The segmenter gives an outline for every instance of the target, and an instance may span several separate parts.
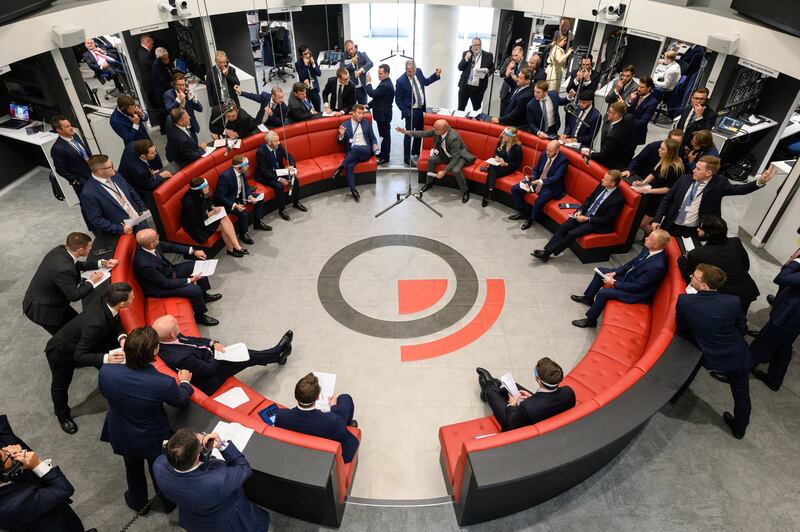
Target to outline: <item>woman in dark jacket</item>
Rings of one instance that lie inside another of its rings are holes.
[[[487,172],[487,191],[482,200],[482,207],[486,207],[493,198],[495,183],[497,179],[511,174],[518,170],[522,162],[522,147],[517,128],[508,126],[504,129],[500,136],[494,155],[494,159],[497,165],[489,164]]]
[[[684,173],[684,165],[679,155],[680,142],[673,139],[666,139],[660,144],[658,152],[659,160],[650,173],[644,180],[632,182],[633,189],[643,195],[642,201],[644,214],[640,226],[646,236],[652,231],[651,224],[661,201],[675,183]]]
[[[207,218],[218,214],[225,208],[218,206],[214,206],[209,199],[210,191],[207,180],[199,177],[195,177],[189,181],[189,189],[182,198],[181,225],[191,238],[199,244],[205,243],[213,233],[219,232],[226,246],[227,254],[236,257],[242,257],[249,252],[241,246],[232,223],[227,216],[206,225]]]

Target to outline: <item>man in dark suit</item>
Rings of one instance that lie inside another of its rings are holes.
[[[259,195],[256,189],[249,184],[247,177],[250,171],[249,161],[245,156],[238,154],[231,159],[232,166],[220,174],[215,191],[214,204],[224,206],[227,212],[237,217],[237,231],[239,239],[247,244],[254,244],[253,240],[247,233],[250,216],[247,210],[247,205],[253,205],[253,225],[256,230],[271,231],[271,227],[262,221],[265,208],[263,199],[256,199]]]
[[[354,86],[355,90],[355,103],[366,104],[367,98],[367,93],[365,89],[367,82],[365,75],[372,69],[373,63],[365,52],[359,51],[353,41],[348,39],[344,44],[345,53],[342,56],[340,66],[346,68]]]
[[[613,85],[606,96],[605,101],[610,104],[617,102],[626,102],[631,94],[637,90],[638,86],[634,78],[635,70],[634,65],[628,65],[623,68],[618,77],[616,77]]]
[[[401,118],[405,121],[404,128],[410,131],[421,131],[424,126],[424,115],[426,107],[425,87],[441,79],[441,68],[436,68],[434,74],[426,78],[421,69],[417,68],[414,60],[407,60],[405,64],[405,73],[395,81],[395,101],[401,113]],[[411,156],[419,157],[421,147],[421,138],[414,138],[413,143],[410,135],[404,138],[404,149],[403,160],[406,165],[413,166]]]
[[[175,108],[170,111],[170,116],[173,126],[167,129],[167,141],[165,151],[168,160],[175,163],[181,168],[202,157],[207,147],[206,142],[198,142],[198,136],[190,126],[190,118],[187,112],[180,108]]]
[[[306,44],[301,44],[298,48],[298,55],[299,59],[295,62],[295,69],[300,83],[305,85],[307,89],[307,96],[316,109],[321,109],[320,88],[319,77],[322,75],[320,67],[316,62],[311,50]]]
[[[638,89],[629,96],[627,103],[629,112],[633,118],[633,135],[632,142],[635,147],[646,142],[647,134],[647,126],[658,105],[658,101],[652,93],[653,81],[649,75],[639,80]]]
[[[115,131],[122,140],[124,146],[131,142],[150,138],[146,127],[146,123],[149,119],[148,115],[139,107],[131,96],[127,95],[121,95],[117,100],[117,107],[112,113],[110,119],[111,128]]]
[[[466,109],[467,101],[471,101],[473,110],[481,109],[484,95],[488,86],[488,82],[494,71],[494,59],[492,54],[482,50],[482,40],[476,37],[472,41],[470,49],[464,52],[457,68],[461,73],[458,84],[458,109],[462,111]]]
[[[531,255],[546,263],[552,255],[558,255],[566,249],[578,238],[586,234],[599,233],[609,233],[614,231],[616,220],[625,203],[622,194],[618,189],[618,185],[621,179],[621,173],[616,170],[610,170],[603,178],[601,182],[583,203],[577,211],[561,224],[543,249],[535,250]]]
[[[336,76],[328,79],[322,93],[322,97],[323,107],[327,106],[335,116],[349,113],[356,102],[355,87],[350,81],[350,76],[347,69],[341,67],[336,72]]]
[[[493,415],[504,432],[535,424],[565,411],[575,406],[576,402],[574,391],[569,386],[559,387],[564,376],[562,368],[549,358],[545,357],[538,361],[534,369],[534,375],[539,389],[535,394],[518,385],[519,396],[512,395],[502,384],[500,380],[495,378],[485,368],[476,368],[482,400],[488,403]]]
[[[126,283],[112,283],[102,297],[96,298],[76,317],[61,328],[46,344],[45,351],[52,376],[51,389],[51,396],[54,406],[54,412],[62,429],[69,434],[77,432],[78,426],[71,417],[68,396],[68,392],[75,368],[93,366],[99,369],[103,363],[124,364],[124,354],[118,353],[118,348],[123,347],[126,336],[119,317],[119,310],[131,306],[134,296],[132,288]]]
[[[703,216],[710,215],[721,216],[721,203],[724,196],[743,195],[751,193],[766,185],[775,174],[776,170],[773,164],[755,180],[745,184],[738,185],[731,184],[727,178],[716,174],[720,166],[720,158],[713,156],[703,156],[690,174],[683,175],[664,196],[653,220],[652,227],[668,230],[673,236],[686,237],[694,236],[700,220]]]
[[[236,89],[241,84],[237,74],[236,68],[230,65],[226,52],[218,50],[215,54],[215,63],[209,71],[206,82],[209,88],[209,100],[212,106],[219,105],[229,99],[233,100],[238,108],[240,103]]]
[[[302,83],[297,82],[292,85],[292,93],[289,97],[288,104],[288,115],[292,123],[296,123],[321,117],[320,109],[316,108],[307,96],[307,91],[306,86]]]
[[[622,171],[622,176],[629,184],[636,180],[642,181],[652,172],[655,165],[659,162],[660,158],[658,152],[663,140],[658,140],[647,144],[629,163],[626,170]],[[683,140],[683,131],[679,129],[673,129],[668,134],[667,138],[675,140],[681,144]]]
[[[593,105],[595,93],[587,90],[578,94],[578,108],[573,110],[574,114],[570,113],[566,113],[564,131],[559,137],[563,142],[568,143],[576,142],[585,147],[591,147],[593,143],[601,122],[601,114]],[[566,99],[562,98],[558,102],[563,105],[567,103]]]
[[[505,59],[502,66],[499,70],[500,77],[503,81],[500,88],[499,93],[501,104],[500,111],[500,115],[505,115],[507,106],[509,101],[509,95],[516,87],[518,73],[525,67],[524,51],[522,47],[518,45],[513,47],[510,56]],[[531,69],[532,75],[533,79],[535,71]]]
[[[579,67],[571,72],[568,77],[567,92],[570,97],[578,96],[584,91],[590,91],[594,94],[597,90],[600,76],[597,72],[593,70],[593,55],[587,54],[581,57]]]
[[[235,104],[228,102],[225,107],[215,106],[212,109],[209,124],[209,129],[213,138],[243,139],[259,132],[257,122],[245,110],[240,108]]]
[[[206,304],[221,299],[223,295],[210,293],[211,286],[207,277],[200,275],[193,275],[195,260],[206,260],[205,251],[188,246],[166,242],[160,242],[157,232],[152,229],[145,229],[136,233],[137,247],[134,254],[134,270],[145,296],[158,298],[181,297],[189,299],[193,307],[196,323],[210,327],[220,322],[206,314],[207,310]],[[165,257],[164,253],[173,253],[180,254],[188,260],[174,265]]]
[[[162,134],[164,134],[165,123],[167,115],[163,98],[164,93],[172,88],[172,76],[174,69],[168,50],[162,47],[155,48],[155,60],[152,65],[151,72],[152,79],[151,84],[152,108],[153,114],[158,116],[153,119],[159,124]]]
[[[351,119],[343,122],[338,129],[337,142],[344,146],[345,156],[341,164],[336,170],[331,178],[335,179],[343,170],[346,175],[346,181],[352,195],[357,203],[361,197],[355,187],[355,166],[360,162],[368,160],[378,149],[377,140],[368,120],[363,119],[365,107],[361,104],[356,104],[353,108]]]
[[[93,288],[100,283],[104,273],[98,271],[92,272],[87,279],[82,279],[80,272],[96,270],[100,267],[113,268],[117,263],[117,259],[80,261],[80,257],[88,257],[92,247],[92,238],[84,233],[74,232],[68,235],[65,245],[57,246],[45,255],[29,284],[24,296],[22,305],[24,314],[33,322],[41,326],[52,335],[78,314],[69,304],[82,299],[92,292]]]
[[[625,169],[632,158],[635,148],[633,141],[633,122],[631,116],[626,113],[627,105],[621,101],[617,101],[609,105],[606,119],[601,129],[600,151],[592,152],[590,148],[583,148],[581,152],[585,158],[590,158],[609,169],[621,170]]]
[[[508,217],[512,221],[527,218],[520,228],[526,231],[538,218],[547,203],[551,200],[556,200],[562,197],[565,192],[563,180],[568,164],[567,157],[560,152],[560,143],[556,140],[552,140],[547,145],[546,150],[542,152],[532,172],[530,181],[525,180],[513,186],[511,191],[513,205],[518,212]],[[537,197],[531,209],[530,213],[526,218],[525,213],[527,206],[523,196],[528,193],[536,193]]]
[[[123,151],[120,161],[119,172],[132,187],[140,194],[144,192],[151,192],[162,184],[164,180],[172,176],[171,172],[164,170],[154,144],[148,139],[130,142]]]
[[[174,108],[182,108],[189,114],[192,129],[195,133],[199,133],[200,129],[196,114],[203,111],[202,105],[198,100],[197,96],[187,85],[184,74],[180,72],[176,72],[172,77],[172,88],[166,91],[163,95],[164,104],[167,112]]]
[[[256,153],[256,181],[273,189],[278,207],[279,216],[288,222],[291,218],[285,210],[287,193],[284,187],[289,186],[288,194],[292,199],[294,208],[302,212],[308,212],[307,208],[300,202],[301,190],[300,182],[296,174],[295,159],[281,144],[279,136],[276,132],[270,131],[265,134],[265,143],[260,146]],[[287,169],[290,174],[280,177],[277,173],[279,169]]]
[[[601,267],[597,269],[605,275],[594,273],[592,281],[582,295],[572,295],[571,300],[591,306],[586,313],[586,318],[572,321],[573,325],[583,328],[596,326],[598,319],[608,300],[618,300],[629,304],[647,301],[654,295],[667,271],[667,257],[663,251],[672,238],[665,230],[655,230],[646,237],[643,250],[636,258],[617,268]]]
[[[547,81],[540,81],[535,84],[533,92],[533,98],[528,103],[526,109],[527,130],[543,139],[553,138],[557,135],[560,128],[559,105],[559,97],[557,91],[549,91],[549,85]]]
[[[15,460],[21,467],[11,481],[0,485],[0,521],[5,529],[14,531],[41,532],[57,531],[62,532],[84,532],[84,527],[80,519],[70,505],[74,488],[58,467],[40,459],[38,455],[22,440],[15,435],[5,415],[0,415],[0,470],[9,475]],[[95,528],[87,532],[96,532]]]
[[[269,513],[247,499],[243,487],[244,482],[252,475],[252,469],[244,456],[231,441],[223,441],[217,433],[201,434],[182,427],[171,437],[165,447],[164,454],[156,459],[153,470],[153,475],[163,494],[179,506],[179,525],[186,530],[197,531],[233,530],[240,531],[265,531],[269,529],[270,519]],[[224,460],[219,460],[203,450],[212,448],[219,450]]]
[[[372,98],[369,105],[373,118],[377,124],[379,136],[381,137],[381,142],[378,160],[378,165],[388,164],[390,159],[391,147],[391,131],[390,126],[392,118],[392,111],[395,93],[394,86],[390,78],[390,68],[388,64],[381,64],[378,69],[379,84],[373,90],[371,76],[367,73],[366,80],[365,91]]]
[[[494,123],[517,127],[519,129],[528,130],[527,115],[527,105],[534,96],[533,87],[530,80],[530,72],[527,68],[523,68],[519,73],[517,77],[517,88],[510,94],[506,110],[506,114],[498,117],[492,117],[490,122]]]
[[[293,332],[289,329],[274,347],[263,350],[248,349],[250,360],[235,362],[215,359],[215,351],[224,351],[225,346],[218,341],[201,337],[192,337],[181,334],[179,323],[174,316],[168,314],[158,318],[152,325],[158,334],[160,344],[159,356],[172,370],[186,369],[192,373],[192,384],[209,396],[213,395],[223,384],[230,377],[249,367],[258,365],[263,366],[274,363],[284,365],[292,351]]]
[[[751,362],[745,337],[747,333],[747,323],[738,298],[732,295],[719,293],[718,289],[725,284],[725,273],[715,266],[700,263],[691,276],[691,285],[698,293],[679,295],[676,307],[676,324],[679,333],[697,345],[702,351],[702,358],[690,376],[671,401],[676,402],[691,383],[701,366],[713,372],[721,372],[729,383],[734,401],[734,413],[724,412],[723,418],[737,440],[743,438],[750,419],[751,405],[749,393],[749,373]]]
[[[141,81],[140,85],[145,94],[149,106],[152,106],[152,70],[155,59],[154,48],[154,39],[148,34],[142,34],[140,37],[140,46],[136,47],[135,56],[139,69]]]
[[[690,104],[682,110],[676,127],[684,131],[683,147],[686,152],[692,150],[690,142],[695,132],[702,130],[710,130],[715,126],[717,117],[716,111],[707,105],[709,97],[709,90],[705,87],[699,87],[693,91]]]
[[[94,72],[97,78],[101,80],[101,83],[105,84],[105,80],[110,79],[112,80],[118,93],[122,94],[126,92],[125,84],[122,78],[124,74],[124,68],[118,57],[112,52],[98,47],[93,38],[87,38],[84,43],[87,50],[82,57],[87,66]]]
[[[54,143],[51,149],[51,155],[56,173],[70,183],[79,197],[84,185],[91,177],[91,171],[87,163],[90,156],[88,148],[76,132],[67,118],[59,115],[53,118],[50,122],[53,129],[59,136]]]
[[[290,409],[280,408],[275,418],[275,426],[293,431],[338,441],[341,445],[342,451],[342,457],[345,463],[351,462],[355,456],[359,443],[358,439],[348,430],[348,426],[358,426],[354,418],[354,403],[351,395],[343,394],[322,399],[327,399],[330,405],[330,412],[322,412],[315,407],[315,403],[320,395],[321,389],[318,379],[312,372],[298,381],[294,394],[299,406]]]
[[[284,100],[284,90],[277,86],[274,86],[269,93],[263,91],[258,94],[243,91],[239,90],[239,95],[250,100],[257,102],[260,108],[254,119],[257,124],[263,124],[269,128],[274,128],[281,127],[289,123],[288,108]]]

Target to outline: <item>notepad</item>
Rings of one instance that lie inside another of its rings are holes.
[[[652,188],[653,187],[649,184],[643,184],[645,185],[632,186],[632,189],[637,192],[641,193],[641,191],[646,190],[651,190]]]
[[[488,159],[485,162],[490,165],[494,166],[498,166],[501,164],[493,157]]]
[[[254,431],[254,430],[243,426],[237,422],[228,423],[220,420],[214,428],[212,432],[218,433],[222,441],[229,441],[233,443],[239,451],[243,453],[246,446]],[[214,449],[211,455],[219,459],[224,459],[218,449]]]
[[[694,242],[692,238],[690,237],[682,237],[683,245],[684,243],[685,252],[688,253],[695,248]]]
[[[232,345],[226,346],[224,351],[219,351],[215,350],[214,357],[216,360],[223,361],[240,362],[249,360],[250,358],[249,352],[246,344],[240,342]]]
[[[264,133],[268,132],[270,130],[263,124],[259,124],[257,127],[258,130]]]
[[[276,176],[281,177],[285,177],[289,175],[289,169],[287,168],[280,168],[276,170]]]
[[[213,144],[214,148],[228,147],[231,149],[236,149],[240,148],[241,144],[241,139],[226,139],[216,139]]]
[[[216,401],[231,408],[235,408],[248,402],[249,398],[242,387],[235,387],[214,398]]]
[[[594,268],[594,272],[603,278],[606,282],[610,280],[611,279],[608,275],[597,268]]]
[[[208,217],[204,223],[205,227],[210,225],[218,220],[220,220],[228,215],[224,207],[220,206],[219,209],[220,209],[218,213]]]
[[[499,378],[502,384],[511,395],[515,397],[520,397],[520,393],[513,376],[511,373],[506,373]]]
[[[314,374],[318,379],[321,390],[315,406],[318,409],[324,412],[330,411],[329,398],[334,395],[335,384],[336,380],[336,374],[315,371]]]
[[[103,275],[99,281],[95,283],[90,281],[88,282],[95,288],[110,278],[111,274],[111,268],[106,267],[102,267],[95,270],[88,270],[81,273],[81,277],[89,281],[89,278],[94,272],[99,271],[103,273]]]
[[[124,224],[134,227],[139,224],[148,219],[152,216],[149,210],[145,210],[137,216],[133,218],[127,219],[124,220]]]
[[[214,274],[217,266],[218,260],[216,259],[210,259],[208,260],[196,260],[194,266],[192,276],[201,275],[206,277],[210,276]]]

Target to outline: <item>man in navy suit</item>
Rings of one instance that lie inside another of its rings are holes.
[[[683,148],[687,151],[692,149],[690,142],[695,132],[702,130],[710,130],[715,126],[717,118],[717,114],[715,110],[708,106],[709,90],[705,87],[699,87],[693,91],[691,98],[690,104],[682,110],[676,127],[684,131],[684,137]]]
[[[611,170],[603,176],[601,182],[578,209],[560,225],[543,249],[535,250],[532,255],[543,262],[547,262],[551,256],[560,254],[578,238],[586,234],[599,233],[609,233],[614,231],[616,220],[625,203],[622,194],[618,189],[618,185],[621,179],[621,173],[616,170]]]
[[[173,108],[170,112],[170,117],[174,126],[167,128],[166,156],[168,160],[175,163],[181,168],[202,157],[207,146],[205,142],[199,142],[197,134],[190,128],[190,118],[187,112],[180,108]]]
[[[274,363],[284,365],[292,351],[293,332],[289,329],[274,347],[262,350],[248,349],[250,358],[245,361],[237,362],[215,359],[215,351],[225,351],[225,346],[218,341],[201,337],[192,337],[181,334],[178,321],[174,316],[167,314],[156,319],[152,326],[158,334],[160,345],[158,355],[174,372],[182,369],[189,370],[193,378],[192,384],[209,396],[213,395],[224,383],[228,378],[249,367],[258,365],[263,366]]]
[[[217,433],[201,434],[182,427],[168,441],[163,455],[156,459],[153,469],[153,475],[163,494],[179,506],[179,526],[190,531],[219,532],[236,532],[265,531],[269,529],[270,519],[269,513],[247,499],[243,487],[244,482],[252,475],[252,469],[244,456],[231,441],[223,441]],[[221,453],[223,460],[219,460],[203,450],[215,448]]]
[[[652,91],[654,83],[650,76],[646,76],[639,81],[638,87],[637,91],[632,92],[627,101],[629,112],[633,118],[633,145],[637,146],[645,143],[647,136],[647,126],[655,111],[658,105],[658,102]]]
[[[748,346],[744,338],[747,333],[747,322],[738,297],[734,295],[719,293],[718,289],[726,282],[725,273],[715,266],[701,263],[696,268],[691,277],[690,285],[696,290],[697,294],[680,294],[676,306],[676,324],[679,333],[697,345],[702,351],[702,357],[690,376],[673,398],[672,403],[676,401],[690,385],[701,366],[713,372],[722,372],[729,383],[734,401],[734,413],[724,412],[723,419],[737,439],[742,439],[749,423],[751,408],[749,392],[749,371],[751,367],[751,359],[748,353]]]
[[[475,368],[478,374],[482,400],[488,403],[493,414],[503,432],[535,424],[565,411],[575,406],[576,400],[574,392],[569,386],[559,387],[564,375],[562,368],[547,356],[538,361],[534,369],[534,375],[539,388],[537,392],[533,393],[518,385],[519,396],[514,396],[495,378],[484,368]]]
[[[388,64],[381,64],[378,69],[379,85],[373,89],[371,76],[367,73],[366,78],[365,92],[372,98],[369,104],[373,118],[376,121],[381,142],[378,160],[378,165],[383,165],[389,163],[391,149],[391,132],[390,128],[392,117],[392,111],[395,94],[394,86],[390,78],[390,68]]]
[[[520,182],[513,186],[511,191],[513,205],[518,212],[508,218],[512,220],[518,220],[525,217],[526,204],[524,198],[526,193],[536,192],[537,197],[526,220],[521,226],[521,230],[527,230],[539,216],[549,200],[556,200],[562,197],[565,192],[563,181],[568,165],[568,161],[565,155],[560,152],[561,144],[556,140],[552,140],[547,145],[546,150],[542,152],[533,170],[530,181]]]
[[[593,91],[585,90],[578,94],[578,105],[573,114],[569,113],[566,114],[564,131],[559,137],[564,143],[572,143],[576,142],[583,146],[591,147],[593,143],[601,122],[601,114],[593,105],[595,95]],[[563,98],[559,100],[561,104],[566,104],[567,100]]]
[[[559,105],[559,97],[557,91],[549,91],[549,85],[547,81],[538,81],[534,87],[534,97],[528,103],[526,109],[526,118],[528,126],[528,131],[543,139],[554,138],[557,134],[560,128]]]
[[[600,75],[593,68],[593,56],[589,54],[581,56],[579,67],[570,73],[568,78],[567,91],[570,97],[579,96],[584,91],[596,92],[599,84]]]
[[[281,144],[279,136],[276,132],[270,131],[265,134],[265,143],[260,146],[256,153],[256,181],[274,190],[278,208],[279,216],[286,221],[291,220],[285,209],[287,194],[284,189],[288,184],[289,188],[288,194],[292,199],[294,208],[302,212],[309,211],[300,201],[301,189],[300,182],[296,174],[295,159]],[[290,174],[285,176],[278,176],[277,171],[284,168],[289,170]]]
[[[211,287],[207,277],[200,275],[192,275],[196,259],[205,261],[206,257],[205,251],[188,246],[166,242],[161,243],[157,232],[152,229],[145,229],[136,233],[137,247],[134,254],[134,270],[145,296],[162,298],[179,297],[188,298],[193,307],[195,319],[198,324],[209,326],[216,325],[220,322],[206,314],[207,310],[206,304],[221,299],[222,295],[209,293]],[[183,255],[188,260],[174,265],[165,257],[163,253],[175,253]]]
[[[122,140],[124,146],[131,142],[146,139],[150,139],[146,126],[149,117],[136,103],[132,97],[127,95],[122,95],[117,100],[117,107],[112,113],[110,119],[110,124],[112,128]]]
[[[187,85],[184,74],[180,72],[176,72],[172,77],[172,88],[164,92],[163,97],[165,108],[168,113],[171,109],[180,107],[186,111],[190,117],[191,129],[196,133],[200,132],[199,122],[196,117],[196,113],[202,112],[203,108],[196,95]]]
[[[414,60],[407,60],[405,64],[405,73],[395,81],[395,101],[401,113],[401,117],[405,122],[405,129],[421,131],[424,126],[424,115],[426,107],[425,87],[439,80],[441,76],[441,68],[436,68],[434,74],[426,78],[421,69],[417,68]],[[412,138],[407,135],[404,139],[404,165],[413,166],[411,156],[419,156],[422,142],[421,138],[414,138],[412,143]]]
[[[491,122],[493,123],[516,127],[523,130],[528,130],[527,115],[527,105],[534,96],[533,89],[530,78],[531,73],[529,69],[523,68],[518,74],[516,82],[516,88],[511,94],[505,108],[506,113],[498,117],[492,117]]]
[[[363,119],[365,107],[361,104],[356,104],[353,108],[351,119],[343,122],[339,127],[337,141],[344,146],[345,157],[341,164],[336,170],[331,178],[335,179],[344,170],[346,174],[347,184],[355,201],[359,201],[360,195],[356,189],[354,168],[360,162],[368,160],[378,149],[377,142],[369,121]]]
[[[54,143],[51,149],[51,155],[56,173],[70,183],[79,197],[84,185],[91,177],[91,171],[87,163],[90,156],[88,148],[76,132],[67,118],[59,115],[53,118],[50,123],[53,129],[59,136]]]
[[[263,91],[258,94],[246,92],[239,90],[239,95],[247,99],[257,102],[260,107],[259,111],[254,118],[257,124],[263,124],[270,128],[274,128],[281,127],[289,123],[288,108],[284,100],[284,90],[277,86],[274,86],[269,93]]]
[[[315,403],[319,397],[321,390],[318,379],[312,372],[298,381],[294,394],[299,406],[290,409],[280,408],[277,413],[274,426],[302,433],[338,441],[342,448],[342,456],[345,463],[351,462],[355,456],[359,443],[355,435],[348,430],[348,426],[357,427],[357,422],[353,419],[354,413],[354,403],[351,395],[343,394],[322,399],[329,401],[330,407],[330,412],[322,412],[316,408]]]
[[[600,150],[595,152],[589,147],[582,148],[581,152],[585,160],[592,159],[609,169],[621,170],[625,169],[632,159],[635,149],[633,142],[633,119],[627,111],[627,105],[622,101],[615,101],[608,106],[606,119],[601,127],[600,142]]]
[[[364,88],[367,83],[365,75],[373,68],[373,63],[365,52],[358,51],[357,47],[352,40],[347,39],[344,44],[345,52],[342,57],[340,66],[346,68],[354,86],[356,103],[365,104],[367,100],[367,93]]]
[[[339,116],[343,114],[349,114],[356,103],[355,87],[351,81],[349,71],[341,66],[336,72],[336,76],[328,79],[322,93],[322,98],[323,106],[327,106],[334,116]]]
[[[121,94],[126,92],[126,88],[122,78],[125,69],[116,56],[111,52],[98,47],[93,38],[87,38],[84,43],[87,50],[82,56],[84,61],[87,65],[95,74],[98,79],[104,84],[106,79],[111,79],[113,82],[117,91]]]
[[[645,247],[636,258],[617,268],[598,267],[604,276],[594,273],[592,281],[582,295],[572,295],[571,300],[591,306],[586,313],[586,318],[571,322],[577,327],[594,327],[608,300],[618,300],[629,304],[647,301],[654,295],[667,271],[667,257],[663,250],[670,243],[671,237],[665,230],[654,230],[645,240]]]
[[[262,222],[265,208],[264,199],[256,199],[259,195],[254,187],[250,186],[247,177],[250,171],[249,160],[244,156],[239,154],[232,157],[232,166],[220,174],[215,191],[214,204],[223,206],[229,214],[234,214],[237,218],[237,231],[239,239],[247,244],[254,244],[253,239],[246,233],[249,226],[249,214],[246,208],[248,204],[253,206],[254,229],[269,231],[273,229],[269,226]]]
[[[171,177],[171,172],[164,170],[160,162],[157,151],[151,140],[145,139],[129,143],[123,151],[120,162],[119,172],[138,193],[151,192],[161,185],[165,179]]]
[[[720,166],[720,158],[711,155],[701,157],[691,174],[685,174],[675,183],[660,203],[652,224],[655,229],[659,227],[668,231],[674,236],[691,237],[695,235],[701,218],[707,215],[721,216],[721,203],[724,196],[743,195],[751,193],[765,186],[775,174],[776,170],[773,164],[755,180],[745,184],[731,184],[727,178],[716,174]]]
[[[299,82],[307,88],[307,97],[316,109],[321,109],[320,87],[319,78],[322,74],[319,66],[316,62],[311,50],[306,44],[301,44],[298,49],[298,54],[300,58],[295,63],[295,70],[298,76]]]

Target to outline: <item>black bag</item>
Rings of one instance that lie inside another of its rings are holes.
[[[57,178],[52,171],[49,174],[49,178],[53,194],[55,198],[59,201],[64,201],[65,197],[62,191],[58,182],[57,183]]]

